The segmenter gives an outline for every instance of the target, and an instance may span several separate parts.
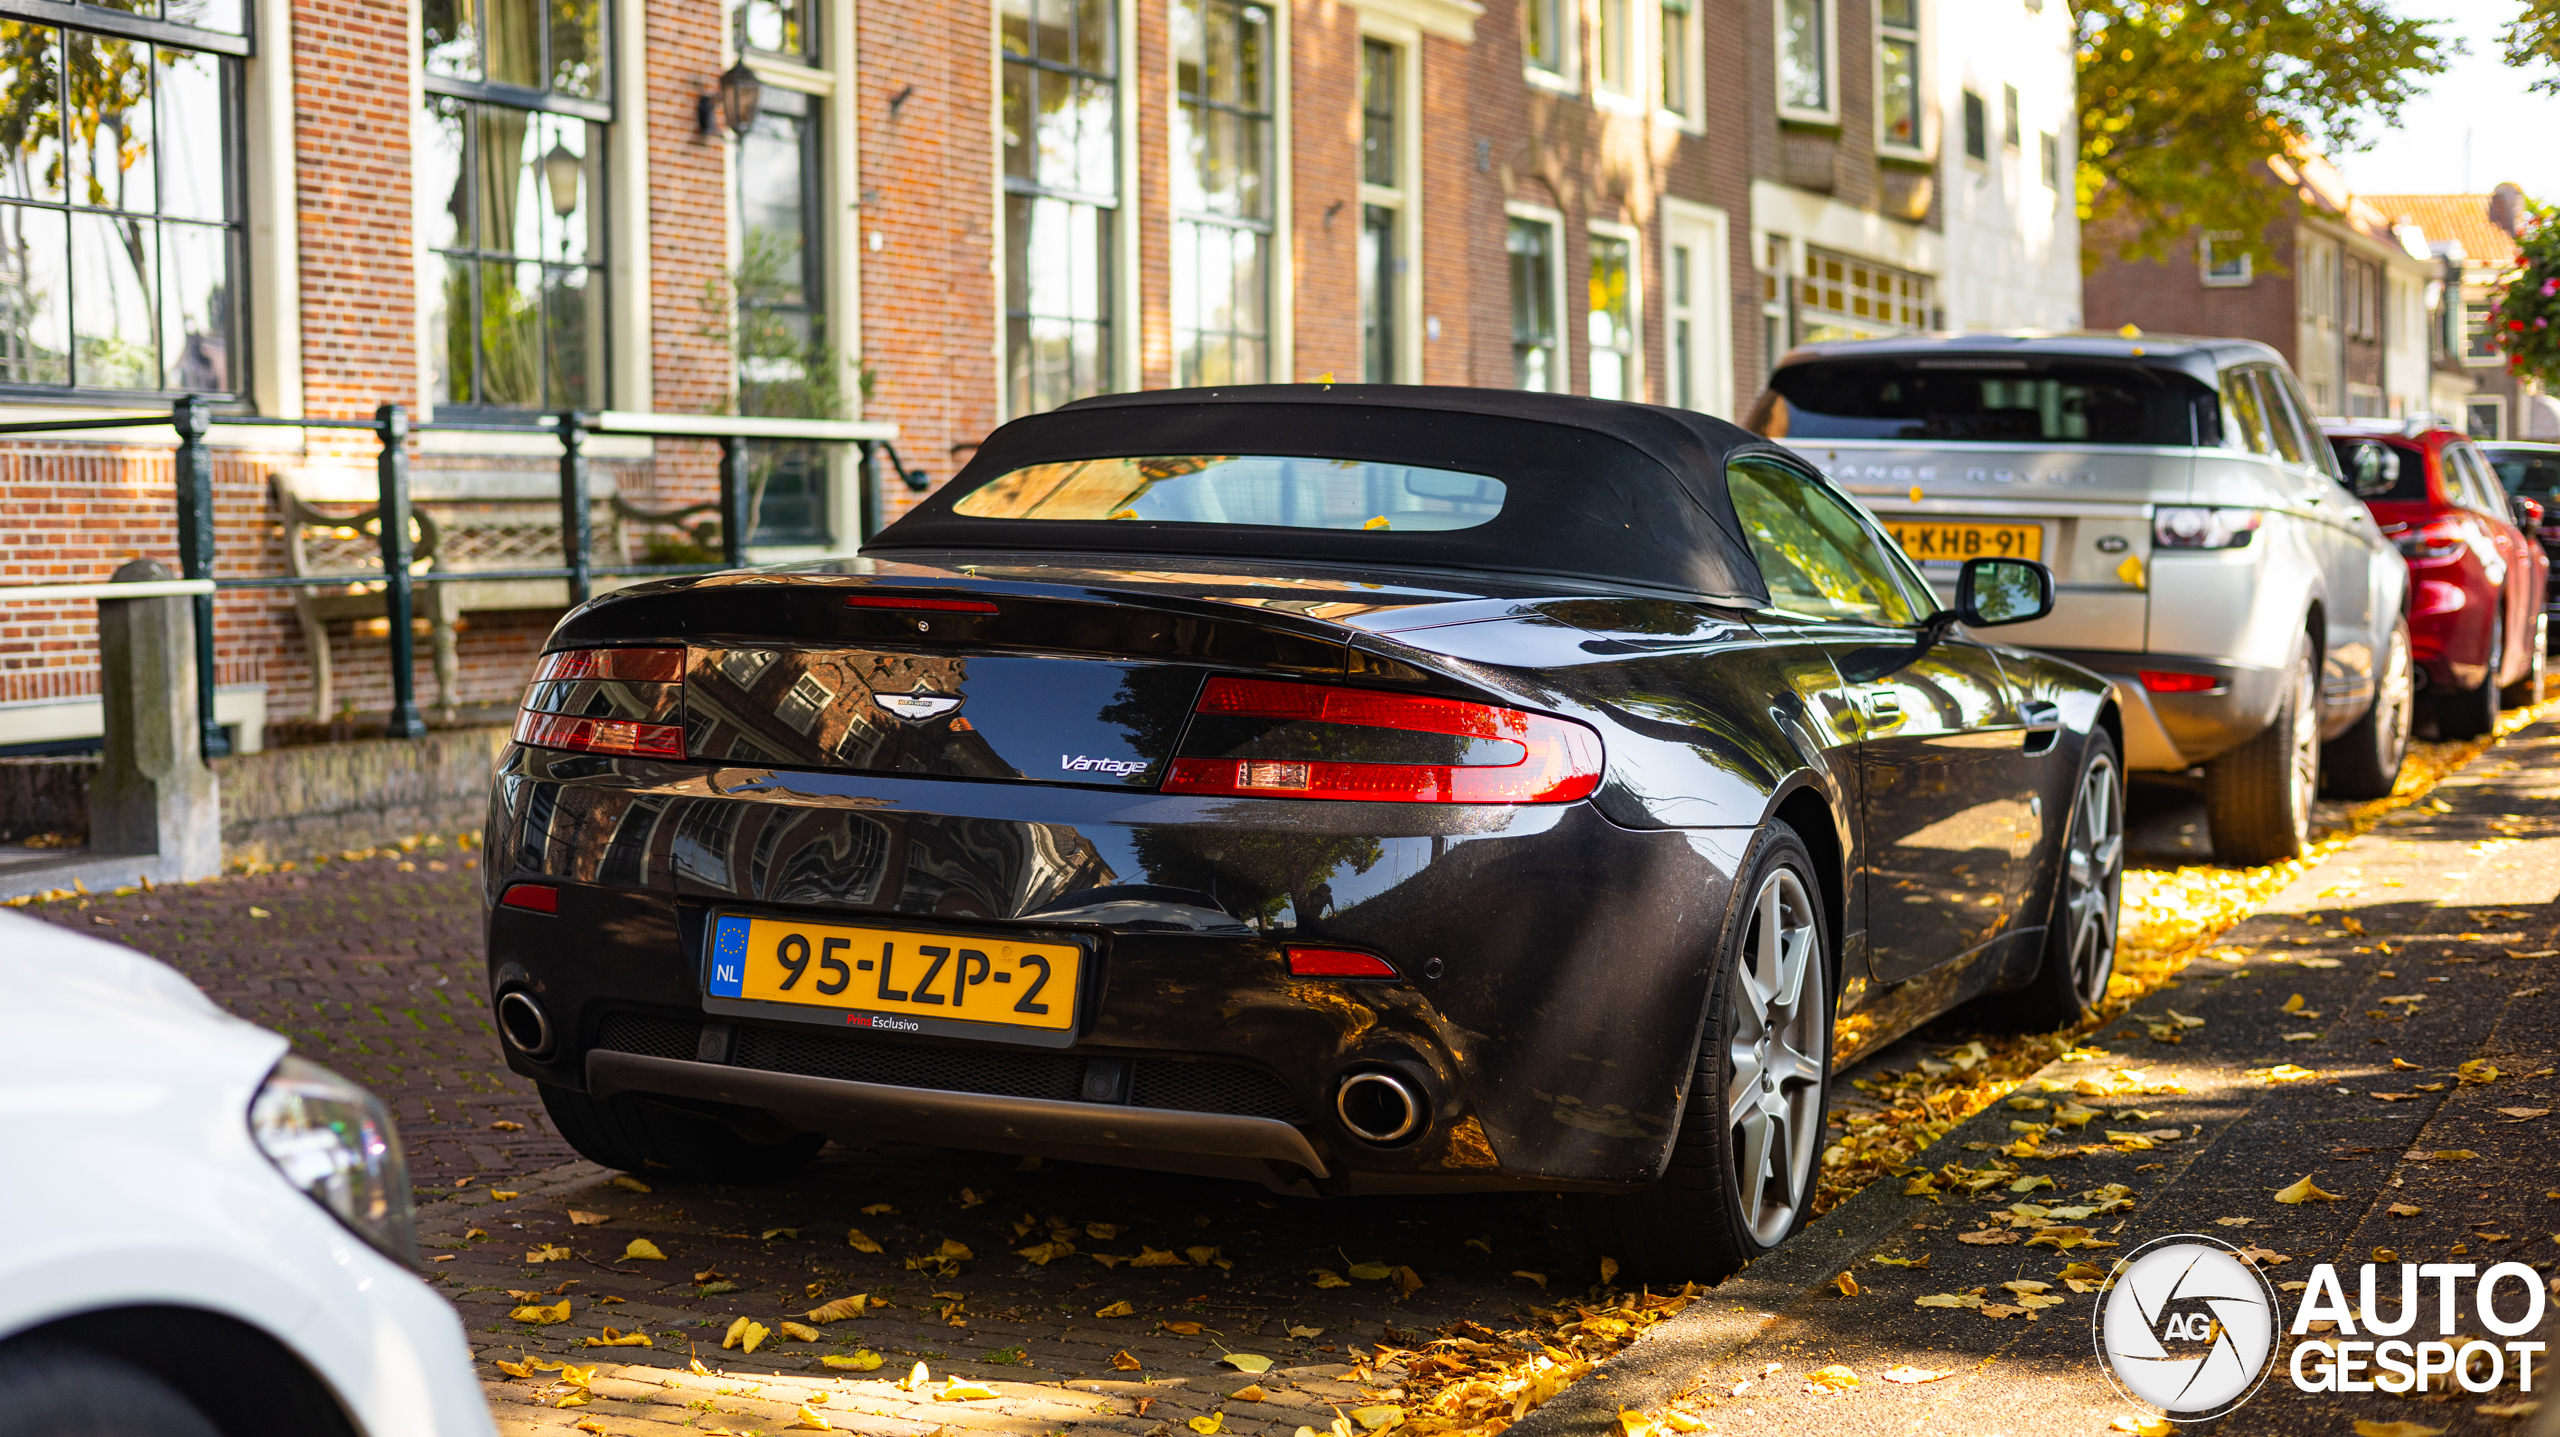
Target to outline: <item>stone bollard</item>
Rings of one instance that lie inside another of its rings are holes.
[[[172,596],[98,601],[104,731],[103,761],[89,788],[90,853],[99,857],[157,855],[150,867],[159,881],[187,882],[220,875],[222,856],[217,777],[200,753],[192,609],[188,597]],[[137,558],[120,567],[111,578],[118,582],[171,579],[169,569],[154,560]]]

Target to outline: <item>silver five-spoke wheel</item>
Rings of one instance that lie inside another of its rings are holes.
[[[1817,912],[1806,886],[1794,871],[1783,867],[1768,873],[1752,902],[1750,925],[1733,979],[1733,1012],[1728,1051],[1727,1119],[1740,1217],[1753,1240],[1765,1249],[1784,1240],[1810,1197],[1820,1137],[1828,1034]]]
[[[2065,859],[2064,890],[2059,920],[2067,925],[2067,950],[2073,990],[2083,1008],[2095,1008],[2103,998],[2111,975],[2117,940],[2118,899],[2124,846],[2120,782],[2112,755],[2097,754],[2083,773]]]

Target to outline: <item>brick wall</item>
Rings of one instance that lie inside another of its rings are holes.
[[[2252,282],[2245,286],[2209,287],[2202,282],[2193,234],[2178,240],[2164,260],[2132,262],[2116,258],[2087,273],[2083,285],[2085,322],[2091,329],[2114,329],[2130,323],[2148,332],[2243,337],[2274,346],[2290,366],[2295,362],[2300,336],[2293,263],[2295,225],[2287,219],[2271,225],[2266,236],[2268,255],[2256,263]],[[2117,247],[2110,234],[2096,231],[2094,247],[2111,254]]]

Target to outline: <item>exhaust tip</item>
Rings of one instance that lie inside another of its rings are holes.
[[[553,1038],[552,1029],[547,1014],[539,1002],[524,990],[512,990],[499,997],[496,1013],[501,1030],[510,1044],[531,1057],[543,1057],[551,1051]]]
[[[1408,1080],[1388,1072],[1367,1069],[1344,1077],[1337,1090],[1336,1111],[1347,1130],[1364,1141],[1381,1145],[1400,1142],[1416,1134],[1423,1122],[1423,1105],[1420,1094]]]

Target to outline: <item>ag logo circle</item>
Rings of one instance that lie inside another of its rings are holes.
[[[2266,1377],[2281,1315],[2273,1287],[2229,1245],[2207,1235],[2183,1234],[2153,1240],[2132,1252],[2117,1266],[2112,1287],[2102,1294],[2093,1316],[2097,1353],[2120,1392],[2163,1410],[2171,1421],[2202,1421],[2226,1414],[2253,1393]]]

